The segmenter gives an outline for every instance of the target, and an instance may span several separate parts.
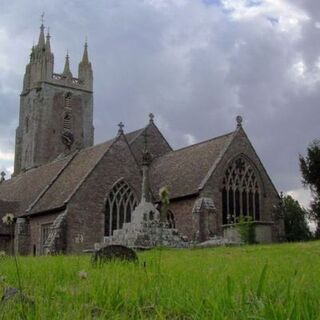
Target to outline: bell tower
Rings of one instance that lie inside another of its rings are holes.
[[[54,56],[51,50],[49,30],[45,36],[43,22],[41,25],[38,43],[31,48],[30,60],[26,67],[20,99],[19,123],[16,132],[14,175],[29,169],[48,163],[62,154],[73,152],[74,150],[92,146],[94,141],[93,114],[93,76],[92,67],[88,55],[88,46],[86,40],[82,60],[79,64],[78,78],[74,77],[70,69],[68,53],[65,59],[64,69],[62,73],[54,73]]]

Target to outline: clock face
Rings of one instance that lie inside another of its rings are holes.
[[[64,130],[61,135],[61,137],[63,144],[64,144],[70,149],[74,141],[74,137],[71,131],[67,130]]]

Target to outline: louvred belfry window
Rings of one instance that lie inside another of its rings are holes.
[[[65,97],[65,104],[63,116],[63,129],[66,130],[70,131],[72,128],[72,116],[71,99],[72,95],[71,93],[67,93]]]
[[[229,165],[225,172],[222,183],[222,202],[223,224],[227,224],[237,222],[241,216],[245,217],[249,216],[256,221],[260,220],[260,189],[256,174],[249,162],[243,157],[238,157]]]
[[[113,187],[109,193],[106,201],[105,220],[105,236],[112,236],[114,230],[122,228],[124,222],[131,222],[131,214],[137,205],[138,203],[133,191],[130,187],[124,180],[119,180]]]

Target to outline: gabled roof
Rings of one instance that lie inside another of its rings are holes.
[[[45,188],[49,185],[51,181],[69,162],[73,155],[71,155],[66,157],[58,159],[48,164],[35,168],[29,170],[17,176],[3,182],[0,186],[0,200],[15,201],[19,202],[19,211],[22,212],[26,210],[32,201],[34,201],[44,188]]]
[[[126,134],[125,135],[126,138],[129,144],[130,144],[145,131],[146,127],[139,129],[128,133]]]
[[[216,161],[220,159],[233,139],[235,131],[224,135],[168,153],[165,155],[154,160],[150,168],[150,180],[152,187],[153,194],[157,197],[158,195],[159,188],[166,186],[169,190],[170,194],[170,198],[178,198],[198,193],[203,181],[210,172]]]
[[[19,213],[23,215],[27,215],[62,207],[69,199],[81,184],[86,177],[94,168],[104,154],[116,139],[112,139],[103,143],[87,148],[64,157],[60,156],[55,160],[49,163],[29,170],[1,183],[0,188],[0,200],[15,201],[19,202]],[[143,132],[144,128],[125,134],[126,138],[129,143]]]
[[[57,176],[48,189],[43,192],[34,204],[29,209],[29,214],[36,213],[63,207],[68,201],[87,176],[94,168],[101,158],[109,149],[115,140],[114,139],[79,151],[69,164]]]

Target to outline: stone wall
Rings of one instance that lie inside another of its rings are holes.
[[[152,159],[164,155],[172,150],[168,143],[162,135],[156,126],[151,122],[147,128],[147,132],[148,150],[150,152]],[[140,135],[132,142],[131,147],[132,151],[134,154],[140,166],[142,162],[142,152],[144,148],[144,136]]]
[[[17,218],[15,225],[15,233],[14,246],[16,254],[22,255],[26,255],[30,254],[30,231],[29,220],[26,218]]]
[[[80,252],[85,249],[93,249],[94,243],[103,242],[104,237],[105,213],[105,202],[108,194],[115,182],[122,178],[129,184],[134,191],[138,200],[140,199],[141,179],[140,170],[122,135],[113,145],[94,169],[92,173],[87,177],[77,192],[68,204],[67,229],[67,252]]]
[[[176,228],[182,236],[186,236],[190,240],[194,240],[196,237],[196,233],[198,229],[197,222],[194,218],[192,212],[193,207],[197,197],[195,196],[190,198],[175,199],[171,200],[169,208],[174,215],[175,220]]]
[[[48,225],[53,224],[55,220],[60,213],[61,212],[56,212],[58,213],[49,213],[45,215],[39,215],[31,216],[30,218],[29,225],[30,235],[29,254],[33,254],[40,255],[44,253],[43,250],[45,249],[42,247],[41,238],[41,233],[42,227]]]

